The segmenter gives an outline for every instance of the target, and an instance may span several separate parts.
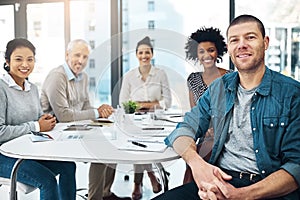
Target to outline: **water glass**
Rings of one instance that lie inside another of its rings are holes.
[[[118,125],[119,126],[124,122],[124,118],[125,114],[123,107],[122,109],[118,104],[116,110],[115,108],[114,117],[114,123]]]
[[[164,115],[164,109],[159,105],[155,105],[154,108],[154,115],[155,119],[162,119]]]

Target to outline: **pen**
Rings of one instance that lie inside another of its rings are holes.
[[[164,130],[164,127],[144,127],[146,128],[142,128],[142,130]]]
[[[168,117],[172,118],[179,117],[184,117],[181,115],[172,115]]]
[[[49,135],[44,133],[39,132],[31,131],[32,134],[39,136],[46,137],[50,139],[54,139]]]
[[[132,144],[135,145],[145,148],[147,147],[147,145],[134,141],[132,141]]]
[[[103,127],[103,125],[101,124],[88,124],[88,126],[94,126],[99,127]]]

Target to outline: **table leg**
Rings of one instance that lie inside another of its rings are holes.
[[[10,200],[17,200],[17,172],[20,165],[23,160],[24,159],[19,158],[15,163],[12,169],[11,176],[10,194]]]
[[[158,170],[159,175],[161,180],[162,180],[163,188],[163,192],[165,192],[169,189],[168,186],[169,181],[168,178],[168,172],[166,172],[162,164],[160,163],[154,163],[154,165]]]

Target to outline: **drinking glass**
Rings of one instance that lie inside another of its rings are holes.
[[[154,108],[154,115],[155,119],[162,119],[164,115],[164,109],[159,105],[155,105]]]

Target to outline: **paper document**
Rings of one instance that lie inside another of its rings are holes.
[[[130,139],[122,145],[120,146],[119,147],[120,150],[132,151],[136,151],[153,152],[163,152],[165,151],[167,147],[164,143],[162,139],[143,139],[139,139],[133,138],[135,139]]]
[[[41,142],[48,141],[52,141],[53,139],[41,136],[35,135],[30,135],[31,141],[34,142]]]
[[[65,131],[83,131],[90,130],[93,128],[86,126],[88,125],[81,125],[73,124],[71,125],[70,125],[66,128],[62,130]]]
[[[77,139],[83,139],[84,136],[79,134],[67,134],[69,135],[64,135],[64,138],[62,139],[68,139],[66,140],[74,139],[72,140]]]
[[[112,119],[104,118],[99,118],[92,120],[95,122],[108,123],[113,123],[113,120]]]
[[[169,122],[174,123],[178,123],[183,121],[183,117],[181,116],[175,115],[177,116],[163,116],[159,118],[156,118],[156,120],[160,120]]]

